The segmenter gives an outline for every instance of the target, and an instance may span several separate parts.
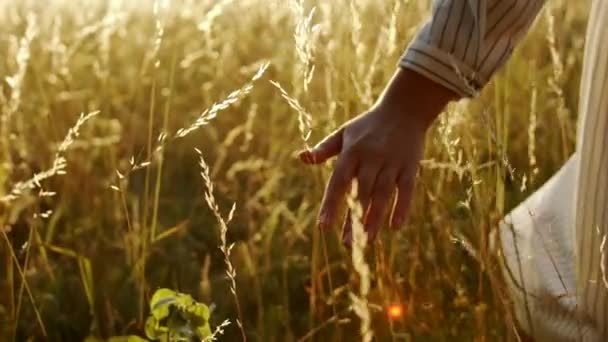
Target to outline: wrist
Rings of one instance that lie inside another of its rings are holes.
[[[377,102],[376,106],[382,108],[396,116],[409,122],[416,122],[428,128],[448,103],[459,98],[457,94],[449,89],[409,69],[399,68],[387,86],[385,90]]]

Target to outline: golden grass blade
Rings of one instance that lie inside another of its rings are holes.
[[[221,214],[220,209],[215,199],[214,192],[214,185],[210,178],[210,171],[209,167],[205,161],[200,150],[196,150],[199,155],[199,164],[201,168],[201,177],[203,178],[206,188],[204,196],[207,204],[213,213],[220,226],[220,245],[219,247],[223,254],[226,268],[226,274],[230,282],[230,291],[234,298],[238,316],[236,320],[238,327],[240,328],[242,340],[245,341],[247,340],[243,324],[243,318],[239,300],[238,298],[236,282],[236,271],[230,259],[232,249],[235,245],[233,244],[228,245],[227,240],[228,224],[232,220],[236,207],[236,203],[234,203],[227,217],[225,219]]]

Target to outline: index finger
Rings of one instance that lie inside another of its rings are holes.
[[[335,219],[340,204],[344,198],[354,176],[355,166],[354,160],[342,154],[338,158],[330,179],[327,184],[321,206],[319,217],[319,227],[323,229],[328,228]]]

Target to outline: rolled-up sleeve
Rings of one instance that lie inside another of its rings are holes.
[[[465,97],[474,97],[500,67],[508,60],[515,46],[529,29],[544,3],[544,0],[435,0],[433,6],[432,15],[430,19],[421,29],[400,60],[400,66],[411,69]]]

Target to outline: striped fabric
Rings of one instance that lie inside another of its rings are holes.
[[[521,327],[537,341],[608,341],[608,175],[608,0],[593,0],[588,28],[580,93],[579,128],[576,153],[555,176],[533,195],[509,214],[502,223],[498,235],[504,262],[504,272],[509,282],[516,316]],[[466,97],[475,96],[500,66],[506,62],[515,46],[533,22],[544,1],[538,0],[437,0],[434,4],[432,16],[402,57],[401,66],[418,72]]]
[[[424,26],[406,51],[400,62],[401,66],[411,69],[447,87],[463,96],[474,96],[483,85],[485,85],[498,68],[504,64],[511,54],[514,47],[531,25],[544,2],[540,0],[439,0],[434,2],[432,19]]]

